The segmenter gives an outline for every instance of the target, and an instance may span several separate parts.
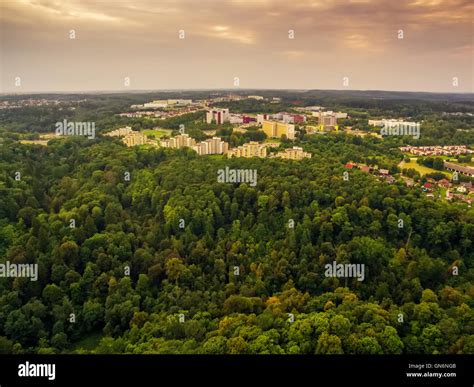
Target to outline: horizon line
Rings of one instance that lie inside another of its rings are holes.
[[[237,93],[240,91],[296,91],[303,92],[320,91],[343,92],[378,92],[401,93],[405,93],[442,94],[465,95],[474,94],[474,91],[461,91],[457,92],[439,91],[424,91],[394,90],[372,89],[321,89],[285,88],[242,88],[192,88],[150,89],[114,90],[82,90],[60,91],[35,91],[13,92],[1,92],[0,96],[28,95],[35,94],[116,94],[139,93],[168,92],[188,92],[211,91],[224,91]]]

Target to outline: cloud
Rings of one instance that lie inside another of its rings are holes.
[[[362,88],[395,87],[398,75],[393,73],[393,63],[410,63],[410,80],[413,89],[425,90],[445,84],[443,79],[451,74],[458,74],[465,79],[472,78],[472,0],[301,0],[202,0],[166,0],[158,2],[151,0],[117,1],[77,0],[20,0],[1,2],[2,50],[4,54],[2,78],[7,86],[10,79],[20,69],[33,84],[41,77],[45,77],[58,88],[78,88],[82,86],[72,77],[65,79],[59,75],[67,64],[69,72],[94,80],[98,88],[107,88],[106,80],[122,78],[124,72],[148,79],[150,84],[184,87],[205,87],[221,79],[229,79],[231,73],[246,73],[246,85],[267,83],[266,87],[278,87],[283,79],[299,83],[293,86],[305,88],[305,79],[312,79],[311,69],[316,65],[322,80],[338,79],[334,87],[339,87],[340,73],[352,73]],[[427,67],[438,74],[439,82],[432,82],[425,76]],[[185,80],[180,71],[199,71],[199,75]],[[74,28],[78,37],[75,42],[68,39],[67,31]],[[185,30],[186,38],[179,40],[178,30]],[[404,39],[397,39],[400,28],[404,33]],[[294,39],[289,39],[289,29],[294,30]]]

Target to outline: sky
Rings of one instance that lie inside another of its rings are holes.
[[[91,91],[120,91],[135,90],[243,88],[266,89],[332,89],[455,92],[473,92],[474,75],[473,28],[474,1],[470,0],[171,0],[164,1],[83,0],[0,0],[0,93]]]

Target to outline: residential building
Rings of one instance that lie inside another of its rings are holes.
[[[265,120],[269,120],[270,119],[270,115],[268,114],[257,114],[257,123],[262,125]]]
[[[243,124],[244,122],[243,117],[241,115],[235,114],[230,114],[229,117],[229,122],[232,124]]]
[[[304,152],[302,148],[294,146],[293,148],[285,149],[284,151],[278,152],[276,153],[274,157],[293,160],[301,160],[304,158],[311,158],[312,154],[308,152]]]
[[[230,117],[229,109],[227,108],[223,108],[225,109],[213,109],[209,110],[206,114],[206,122],[209,124],[213,122],[219,125],[229,121]]]
[[[146,103],[142,105],[138,105],[145,109],[153,109],[164,108],[168,106],[167,100],[154,100],[154,101],[147,103]]]
[[[474,177],[474,169],[473,167],[463,166],[453,163],[444,161],[444,168],[449,171],[456,172],[467,176]]]
[[[288,124],[280,122],[274,121],[263,121],[262,125],[262,129],[268,137],[275,138],[279,138],[284,135],[291,140],[295,139],[295,126],[292,124]]]
[[[368,120],[368,124],[374,126],[376,126],[388,128],[393,128],[397,127],[403,130],[419,130],[420,127],[420,123],[416,122],[412,122],[400,120],[392,119],[383,119],[379,120]]]
[[[285,123],[287,123],[296,124],[294,123],[301,124],[305,122],[306,122],[306,116],[297,114],[292,114],[284,113],[282,116],[282,121]]]
[[[335,129],[338,130],[337,119],[336,114],[335,114],[331,112],[319,112],[317,113],[318,121],[318,125],[321,131],[326,130],[331,130]]]
[[[190,135],[186,134],[181,134],[176,136],[169,139],[164,139],[160,141],[161,148],[162,147],[173,148],[178,149],[184,147],[193,147],[196,143],[194,139],[188,136]]]
[[[228,144],[219,137],[213,137],[212,139],[208,139],[204,141],[198,143],[191,148],[196,151],[199,155],[222,154],[227,154],[228,150]]]
[[[406,146],[398,148],[403,152],[411,153],[411,154],[419,156],[451,156],[467,154],[474,154],[474,150],[469,149],[466,145],[447,145],[443,146]]]
[[[451,186],[451,182],[450,184],[449,180],[445,179],[442,179],[438,181],[438,185],[445,188],[449,188]]]
[[[267,147],[263,144],[259,144],[258,142],[252,141],[236,148],[230,149],[227,154],[228,158],[235,157],[246,157],[244,158],[256,157],[265,158],[267,155]]]
[[[115,137],[123,137],[127,135],[132,132],[132,128],[128,126],[125,127],[116,129],[110,132],[104,134],[104,136]]]
[[[124,144],[128,147],[139,145],[143,145],[147,143],[148,140],[146,135],[141,132],[137,131],[132,131],[127,134],[122,140]]]

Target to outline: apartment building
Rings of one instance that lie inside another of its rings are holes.
[[[274,157],[275,157],[292,160],[301,160],[305,158],[310,158],[312,157],[311,153],[303,151],[303,148],[294,146],[293,148],[285,149],[284,151],[278,152],[276,153]]]
[[[276,121],[263,121],[262,125],[262,129],[267,136],[273,138],[279,138],[284,135],[291,140],[295,139],[295,125]]]
[[[267,147],[263,144],[259,144],[258,142],[252,141],[236,148],[230,149],[227,154],[228,158],[235,157],[243,157],[247,158],[256,157],[265,158],[267,155]]]
[[[318,125],[320,130],[327,130],[338,129],[337,121],[337,117],[336,113],[330,112],[318,112],[317,115],[318,121]]]
[[[115,137],[123,137],[127,135],[132,132],[132,128],[128,126],[125,127],[116,129],[110,132],[104,134],[104,136]]]
[[[229,109],[227,108],[225,109],[213,109],[209,110],[206,114],[206,121],[208,124],[215,123],[218,125],[225,123],[223,122],[227,122],[230,120],[230,116]]]
[[[198,143],[191,148],[196,151],[199,155],[222,154],[227,154],[228,150],[228,143],[224,141],[219,137],[213,137],[212,139],[208,139],[204,141]]]
[[[383,119],[379,120],[368,120],[368,124],[372,126],[375,126],[389,128],[393,128],[397,127],[405,129],[419,129],[420,125],[420,123],[416,122],[410,122],[401,120],[391,119]]]
[[[128,147],[136,146],[137,145],[142,145],[147,144],[148,140],[146,135],[141,132],[137,131],[132,131],[127,134],[122,140],[124,144]]]
[[[173,148],[178,149],[184,147],[193,147],[196,143],[194,139],[188,136],[190,135],[186,134],[181,134],[176,136],[169,139],[164,139],[160,141],[161,148],[162,147]]]

